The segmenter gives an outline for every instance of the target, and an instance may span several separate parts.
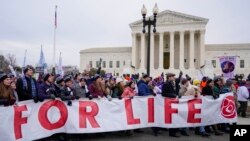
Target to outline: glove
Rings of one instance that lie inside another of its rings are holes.
[[[131,96],[130,99],[133,99],[133,96]]]
[[[91,96],[90,94],[88,98],[90,99],[88,100],[90,100],[94,99],[93,98],[92,94]]]
[[[155,92],[154,94],[153,92],[153,96],[156,96]]]
[[[112,101],[112,97],[109,95],[107,95],[107,97],[108,101]]]
[[[39,103],[40,102],[43,102],[44,100],[45,99],[38,98]]]
[[[10,105],[12,105],[17,101],[15,99],[11,99],[10,101]]]
[[[51,94],[50,98],[53,100],[55,100],[55,98],[56,98],[54,94]]]
[[[75,100],[75,96],[71,96],[71,100]]]
[[[68,106],[72,106],[72,101],[68,101],[67,104]]]
[[[33,97],[34,103],[37,103],[38,102],[38,98],[37,97]]]
[[[80,100],[80,96],[79,96],[74,97],[78,100],[79,98]]]
[[[179,100],[182,96],[180,95],[178,95]]]
[[[120,100],[122,100],[122,97],[120,96],[117,98]]]
[[[196,98],[199,96],[196,94],[193,96]]]
[[[217,95],[213,95],[214,100],[215,99],[219,98],[219,96]]]

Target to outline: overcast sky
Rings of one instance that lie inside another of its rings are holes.
[[[53,40],[54,26],[54,11],[55,5],[58,5],[57,20],[58,24],[57,29],[57,46],[56,58],[58,63],[59,52],[62,52],[63,60],[63,65],[75,65],[79,66],[80,60],[79,50],[95,47],[108,47],[131,46],[131,32],[129,24],[142,18],[140,12],[142,6],[144,3],[150,15],[155,2],[157,3],[160,11],[169,10],[175,11],[210,19],[209,20],[207,27],[205,44],[235,43],[250,43],[250,0],[0,0],[0,53],[5,55],[8,53],[15,54],[19,65],[22,65],[25,49],[28,51],[27,60],[27,64],[37,64],[39,59],[40,49],[42,43],[45,55],[45,59],[48,64],[52,63]]]

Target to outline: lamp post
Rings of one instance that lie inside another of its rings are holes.
[[[145,30],[145,26],[148,26],[148,44],[147,48],[148,46],[147,51],[147,75],[151,76],[150,75],[150,40],[151,26],[153,26],[153,31],[155,34],[156,30],[156,17],[158,13],[159,9],[158,8],[156,3],[153,9],[153,20],[150,19],[150,16],[147,20],[146,18],[147,10],[145,7],[145,6],[144,4],[141,10],[141,13],[143,17],[143,28],[142,32],[144,33],[146,32]]]

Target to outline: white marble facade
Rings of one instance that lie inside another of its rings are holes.
[[[208,23],[208,19],[203,18],[166,10],[158,14],[157,21],[157,32],[154,34],[151,33],[150,42],[151,40],[150,49],[150,71],[152,76],[157,76],[163,72],[172,72],[177,73],[181,70],[189,74],[193,77],[196,77],[198,70],[205,64],[205,60],[213,62],[216,66],[214,70],[214,74],[221,74],[218,57],[226,55],[233,56],[240,56],[237,59],[237,64],[236,73],[243,73],[247,74],[250,73],[250,59],[248,54],[250,54],[250,44],[235,44],[213,45],[205,45],[205,40],[206,24]],[[125,70],[130,69],[132,73],[137,72],[139,73],[146,72],[147,64],[147,34],[142,34],[142,20],[130,24],[132,40],[132,47],[114,48],[96,48],[84,50],[81,51],[80,69],[82,70],[86,68],[91,60],[94,62],[98,61],[100,57],[107,61],[113,60],[114,64],[112,68],[103,68],[108,72],[123,74]],[[129,62],[125,66],[123,65],[116,69],[116,61]],[[244,60],[244,68],[240,68],[240,60]],[[135,67],[135,69],[131,69],[130,64]]]

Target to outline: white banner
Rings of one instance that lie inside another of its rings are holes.
[[[163,127],[167,128],[186,127],[190,127],[215,124],[220,123],[230,123],[238,121],[234,103],[234,98],[232,93],[222,95],[216,100],[209,96],[196,98],[190,96],[179,99],[174,99],[164,98],[159,95],[155,97],[136,97],[132,99],[113,99],[111,102],[106,99],[96,99],[91,101],[86,99],[74,100],[72,106],[68,106],[67,102],[63,102],[59,100],[49,100],[35,104],[33,101],[25,101],[21,103],[18,103],[18,106],[0,107],[0,141],[19,140],[23,140],[28,141],[49,136],[55,133],[65,132],[66,133],[89,133],[113,131],[150,127]]]
[[[223,56],[225,57],[220,57],[219,60],[220,60],[221,68],[223,73],[223,77],[229,79],[229,78],[233,78],[234,77],[234,73],[236,64],[236,56]]]

